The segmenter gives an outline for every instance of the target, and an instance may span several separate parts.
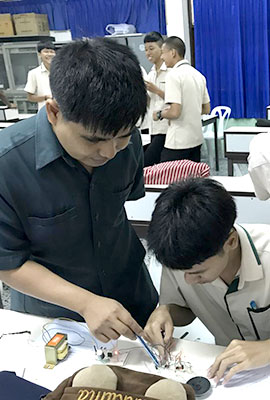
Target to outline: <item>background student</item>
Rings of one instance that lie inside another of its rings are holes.
[[[167,67],[171,69],[166,78],[165,91],[165,102],[168,107],[164,110],[160,109],[154,111],[153,116],[154,120],[168,119],[170,121],[166,137],[165,146],[161,155],[161,162],[168,161],[187,159],[197,162],[200,162],[200,151],[203,140],[201,120],[201,114],[209,114],[210,110],[210,100],[206,85],[206,79],[201,73],[191,66],[188,60],[184,59],[185,53],[185,44],[179,37],[171,36],[165,40],[162,46],[162,57]]]
[[[152,117],[154,109],[155,110],[164,108],[164,101],[165,79],[168,71],[166,66],[161,57],[161,48],[164,41],[162,35],[158,32],[153,31],[145,35],[144,39],[145,47],[145,52],[148,59],[153,65],[153,66],[145,81],[146,86],[150,100],[149,109],[151,142],[148,146],[144,154],[144,166],[147,167],[159,163],[161,158],[161,153],[164,146],[168,126],[168,122],[166,119],[154,121]]]
[[[49,79],[50,72],[50,68],[52,60],[55,55],[55,45],[51,42],[38,42],[37,49],[42,61],[40,66],[29,71],[26,85],[24,89],[28,94],[27,99],[29,101],[38,103],[38,111],[45,105],[46,100],[52,98]]]
[[[270,195],[270,134],[265,132],[255,135],[255,136],[250,143],[248,162],[248,171],[252,180],[254,187],[256,195],[260,200],[265,200],[269,199]]]

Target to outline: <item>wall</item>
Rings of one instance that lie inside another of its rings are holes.
[[[181,38],[185,42],[186,46],[186,58],[190,61],[191,56],[190,47],[190,39],[188,19],[188,0],[165,0],[166,16],[167,36],[177,36]]]

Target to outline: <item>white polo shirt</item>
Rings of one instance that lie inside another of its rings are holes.
[[[162,134],[166,134],[168,129],[168,120],[164,119],[162,120],[154,121],[152,117],[154,111],[158,111],[164,109],[165,104],[164,100],[158,95],[152,92],[148,91],[148,94],[150,98],[150,105],[149,109],[150,119],[150,135]],[[156,67],[154,64],[147,77],[147,81],[151,82],[164,92],[165,92],[165,79],[167,74],[169,70],[167,68],[165,63],[163,63],[160,68],[159,73],[157,73]]]
[[[185,282],[184,275],[185,271],[173,270],[166,268],[162,270],[160,304],[174,304],[185,307],[190,308],[215,337],[216,344],[227,346],[232,339],[259,340],[265,340],[270,338],[270,225],[236,225],[235,227],[239,235],[241,247],[241,264],[237,276],[229,287],[219,278],[210,283],[189,285]]]
[[[248,165],[248,170],[253,183],[256,195],[260,200],[267,200],[270,196],[270,132],[257,134],[250,143],[249,149],[250,153],[248,159],[249,167]]]
[[[24,89],[27,93],[33,94],[39,96],[52,96],[52,95],[49,82],[49,71],[48,71],[43,63],[42,62],[40,66],[29,71],[26,85]],[[43,102],[38,102],[38,110],[39,110],[45,105],[45,101],[41,101]]]
[[[187,60],[182,60],[175,64],[175,65],[169,72],[166,77],[165,92],[165,103],[174,103],[181,104],[182,110],[179,118],[170,121],[169,127],[166,136],[165,147],[169,149],[186,149],[195,147],[201,145],[203,141],[202,127],[201,122],[202,104],[206,104],[210,102],[210,100],[206,85],[206,79],[201,73],[191,66]]]

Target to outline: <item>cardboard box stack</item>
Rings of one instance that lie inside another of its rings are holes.
[[[0,36],[12,36],[15,34],[14,29],[12,18],[11,14],[0,14]]]
[[[24,36],[31,35],[49,35],[49,28],[48,19],[46,14],[26,13],[24,14],[14,14],[13,16],[14,26],[15,24],[16,35],[20,35]]]

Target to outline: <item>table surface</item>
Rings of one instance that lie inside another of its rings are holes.
[[[234,177],[232,176],[210,176],[209,178],[216,180],[222,184],[225,188],[226,190],[230,192],[249,193],[254,193],[255,197],[254,186],[250,177],[248,173],[246,175]],[[157,190],[161,191],[168,187],[170,185],[145,185],[145,187],[146,191],[150,191]]]
[[[44,351],[44,343],[41,338],[41,334],[44,324],[52,322],[51,319],[28,315],[6,310],[0,310],[0,334],[27,330],[31,331],[31,335],[25,334],[3,336],[0,340],[0,370],[14,370],[18,376],[22,376],[28,380],[46,387],[52,390],[67,377],[71,375],[77,370],[83,367],[98,363],[91,345],[71,346],[71,350],[67,359],[61,362],[52,370],[44,369],[45,360]],[[191,363],[189,371],[176,371],[173,366],[168,369],[155,369],[154,365],[138,341],[131,341],[122,337],[116,342],[119,353],[118,359],[114,359],[111,363],[117,365],[144,372],[152,373],[183,382],[195,376],[206,376],[207,370],[214,360],[216,356],[222,352],[224,348],[220,346],[185,340],[175,340],[174,348],[170,353],[175,355],[181,353],[182,361]],[[270,383],[270,368],[265,368],[239,374],[232,380],[231,384],[225,387],[219,384],[216,388],[212,383],[212,392],[207,398],[221,400],[227,400],[229,395],[231,400],[242,398],[246,400],[253,400],[268,388]],[[75,323],[78,328],[78,332],[86,332],[86,325]],[[46,325],[47,331],[52,331],[51,325]],[[68,334],[74,335],[74,327]]]
[[[260,127],[242,126],[233,126],[229,128],[225,130],[224,129],[224,133],[251,133],[249,134],[255,133],[270,132],[270,127]]]

